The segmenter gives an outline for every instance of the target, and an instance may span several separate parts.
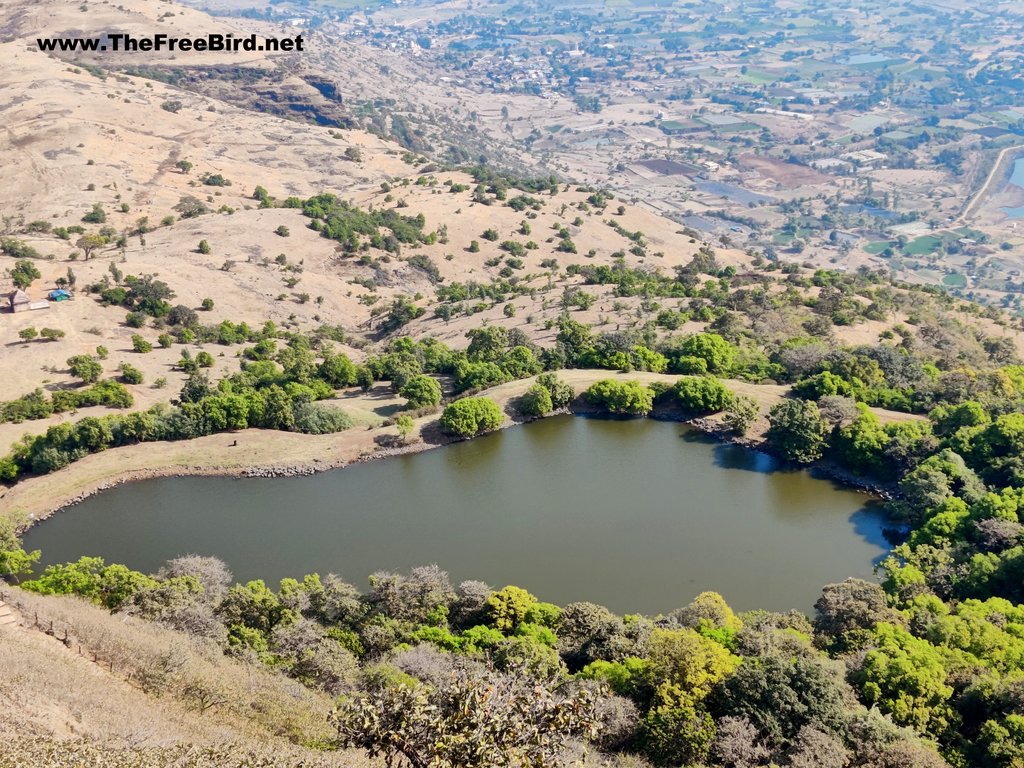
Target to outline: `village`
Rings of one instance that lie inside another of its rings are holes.
[[[981,8],[969,3],[865,3],[842,9],[814,2],[787,4],[764,0],[739,8],[718,2],[668,9],[655,4],[547,3],[384,2],[363,6],[285,2],[259,12],[240,0],[224,11],[312,29],[314,53],[306,61],[334,85],[359,125],[403,141],[412,151],[444,155],[455,144],[519,171],[546,169],[614,192],[723,244],[761,251],[771,258],[845,270],[880,268],[905,282],[938,286],[977,301],[1020,308],[1024,249],[1024,188],[1012,162],[1024,154],[1024,91],[1021,87],[1021,8],[1009,2]]]

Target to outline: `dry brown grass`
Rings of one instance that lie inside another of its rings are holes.
[[[56,638],[36,629],[14,626],[0,628],[0,697],[9,704],[0,709],[0,733],[19,742],[22,762],[4,763],[13,753],[0,750],[0,765],[86,765],[96,743],[122,761],[110,765],[229,765],[233,762],[175,762],[169,758],[184,747],[228,749],[256,754],[316,758],[309,765],[359,765],[355,754],[327,754],[299,746],[325,743],[331,735],[326,718],[333,701],[273,672],[230,659],[212,644],[129,617],[117,616],[72,597],[43,597],[12,588],[10,599],[27,622],[54,627]],[[28,756],[44,757],[55,742],[85,739],[78,762],[30,762]],[[66,628],[70,636],[67,647],[61,640]],[[129,755],[137,755],[139,762],[131,763]]]

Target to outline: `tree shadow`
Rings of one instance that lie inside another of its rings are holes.
[[[378,415],[385,418],[389,418],[404,410],[404,405],[397,403],[381,406],[372,409],[373,412]]]
[[[430,445],[443,445],[453,442],[453,438],[442,430],[439,421],[432,421],[421,427],[420,437],[423,442]]]
[[[407,444],[399,435],[387,434],[382,434],[374,437],[374,442],[377,446],[385,448],[395,448],[403,446]]]
[[[82,389],[90,385],[80,381],[72,381],[70,382],[53,382],[42,385],[42,389],[49,392],[70,391]],[[70,374],[70,371],[64,372]]]
[[[524,400],[524,396],[518,396],[507,401],[503,409],[504,414],[516,424],[521,424],[533,420],[533,417],[527,416],[522,409]]]
[[[376,387],[367,391],[348,391],[341,394],[338,398],[339,400],[355,399],[384,400],[393,399],[397,396],[388,388]]]

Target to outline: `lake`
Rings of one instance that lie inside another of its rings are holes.
[[[872,566],[887,550],[882,533],[884,517],[868,496],[784,466],[764,453],[714,442],[681,424],[648,419],[616,420],[559,416],[432,450],[362,464],[309,477],[242,479],[199,477],[157,479],[124,485],[93,497],[32,528],[25,537],[26,549],[42,548],[44,565],[93,554],[151,572],[167,559],[190,552],[224,558],[239,581],[260,578],[275,584],[281,577],[333,572],[362,587],[371,572],[437,562],[454,580],[479,579],[498,587],[514,583],[553,603],[590,600],[620,612],[659,613],[685,605],[702,590],[718,590],[735,609],[811,610],[824,584],[852,576],[872,578]]]
[[[1020,188],[1024,188],[1024,158],[1019,158],[1015,160],[1012,173],[1009,180],[1009,183]],[[1024,207],[1005,207],[1001,209],[1010,218],[1024,218]]]
[[[1009,182],[1014,185],[1019,187],[1024,188],[1024,158],[1018,158],[1015,161],[1012,173]]]

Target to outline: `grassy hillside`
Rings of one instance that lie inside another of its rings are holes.
[[[35,301],[62,287],[74,298],[0,317],[0,574],[27,577],[33,554],[21,552],[14,530],[114,481],[166,473],[311,471],[399,451],[417,450],[566,409],[683,418],[804,465],[822,461],[863,483],[885,483],[908,536],[881,566],[882,585],[853,581],[827,586],[813,618],[756,611],[737,616],[712,592],[663,617],[619,616],[589,602],[555,607],[513,586],[453,585],[437,566],[375,576],[366,594],[332,576],[237,585],[214,563],[175,565],[151,575],[88,559],[48,570],[9,595],[22,623],[0,628],[1,699],[0,727],[16,746],[0,753],[0,765],[362,765],[379,756],[416,766],[768,764],[877,768],[1021,764],[1024,512],[1018,489],[1024,481],[1024,337],[1020,319],[871,271],[831,271],[777,261],[723,239],[716,242],[609,192],[545,175],[519,179],[468,163],[455,167],[347,126],[346,108],[292,56],[185,56],[64,58],[42,54],[32,42],[39,34],[219,30],[279,32],[258,22],[226,21],[166,2],[7,2],[0,32],[0,168],[0,295],[22,288]]]

